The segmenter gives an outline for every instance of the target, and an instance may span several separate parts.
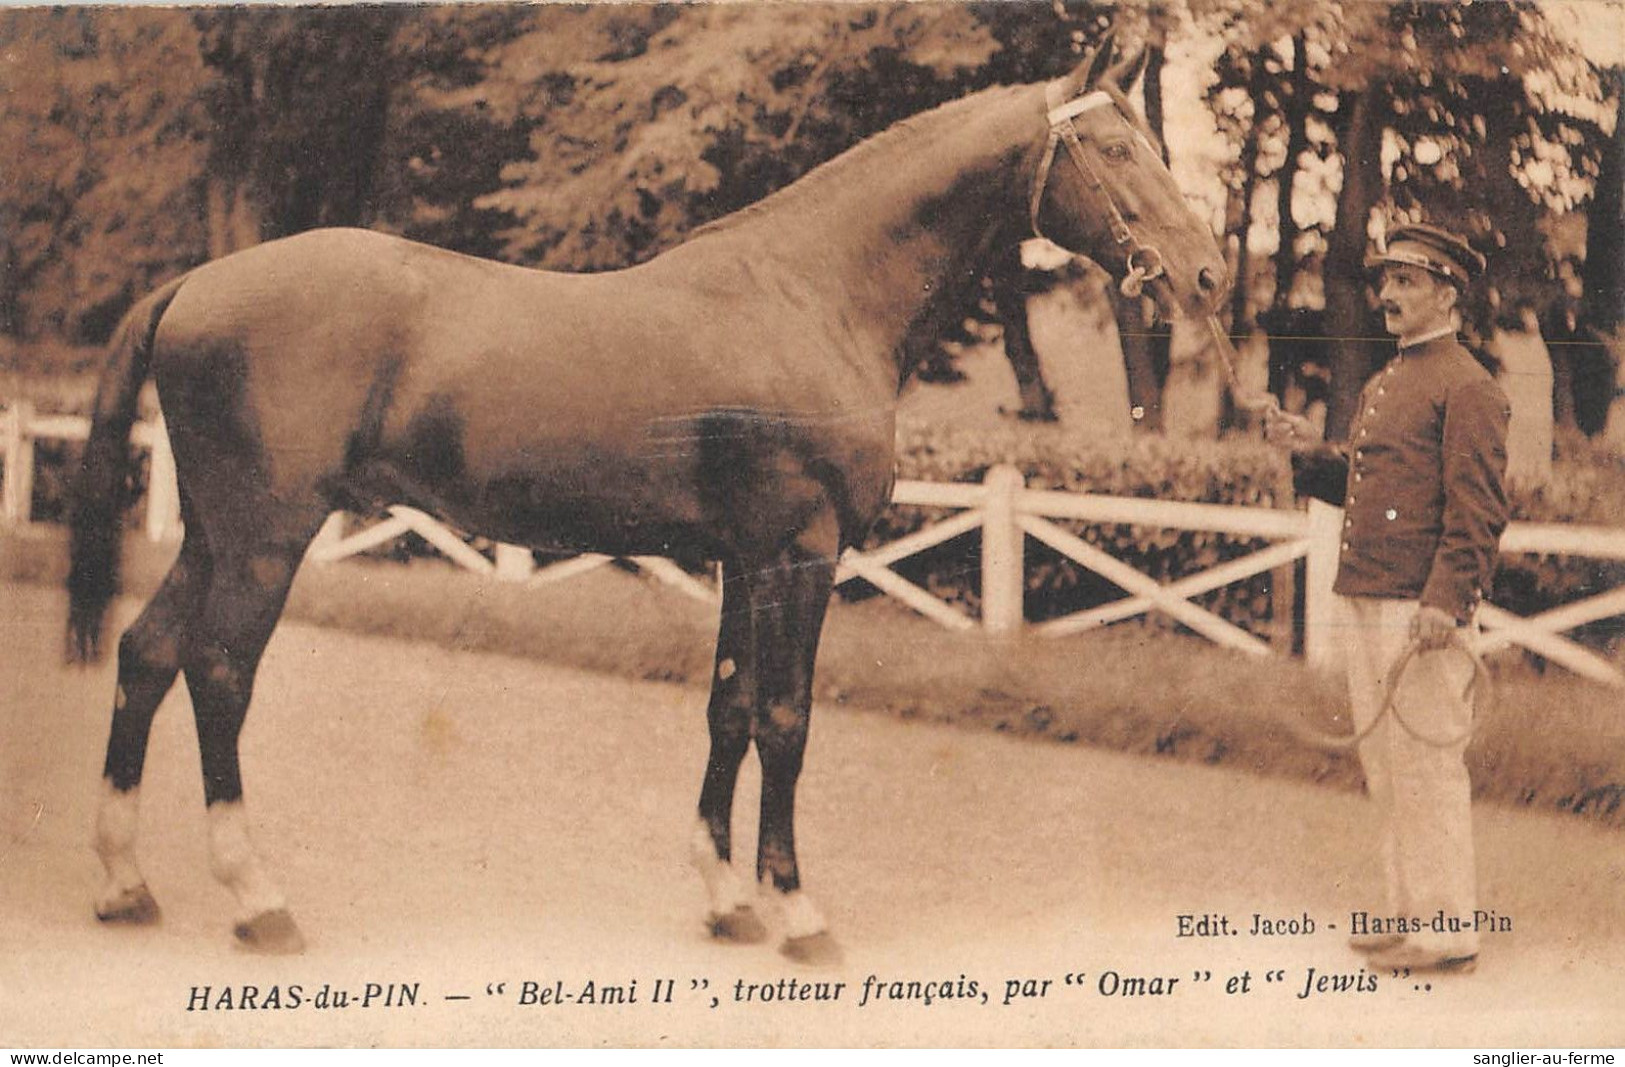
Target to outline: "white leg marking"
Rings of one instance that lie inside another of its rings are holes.
[[[785,939],[798,939],[825,933],[827,928],[824,918],[812,900],[802,891],[798,890],[785,894],[775,894],[779,899]]]
[[[211,870],[215,877],[233,892],[239,903],[239,919],[250,920],[263,913],[286,908],[285,898],[264,872],[249,839],[246,812],[243,801],[216,803],[208,808],[210,840]]]
[[[135,858],[135,846],[139,821],[139,786],[126,791],[118,791],[105,777],[95,825],[95,846],[107,872],[108,878],[100,902],[104,907],[110,907],[127,891],[140,887],[145,882]]]
[[[717,855],[709,829],[703,820],[699,820],[691,840],[691,859],[701,876],[705,886],[711,913],[715,916],[725,916],[749,902],[745,887],[732,865],[721,860]]]

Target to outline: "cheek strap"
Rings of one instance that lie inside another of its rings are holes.
[[[1058,145],[1064,144],[1070,157],[1089,187],[1100,195],[1106,206],[1110,232],[1115,243],[1126,248],[1126,274],[1120,283],[1121,293],[1131,299],[1139,297],[1146,282],[1164,274],[1163,258],[1154,247],[1141,245],[1135,238],[1108,187],[1090,161],[1079,138],[1073,121],[1077,115],[1102,106],[1116,106],[1113,98],[1104,91],[1096,90],[1071,101],[1060,100],[1060,83],[1052,82],[1046,88],[1049,129],[1048,139],[1037,170],[1030,200],[1030,221],[1034,235],[1044,237],[1038,220]]]

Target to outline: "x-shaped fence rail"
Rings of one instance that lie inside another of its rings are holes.
[[[1272,645],[1193,600],[1197,597],[1264,572],[1286,576],[1304,559],[1303,649],[1311,662],[1330,663],[1339,656],[1337,604],[1331,589],[1340,541],[1341,511],[1312,500],[1306,510],[1191,503],[1026,488],[1019,470],[998,465],[979,484],[900,481],[893,504],[949,511],[947,515],[878,548],[846,551],[839,563],[837,583],[861,579],[946,628],[1004,634],[1023,630],[1041,638],[1073,634],[1156,611],[1216,643],[1256,657],[1272,654]],[[529,549],[471,541],[420,510],[396,505],[380,520],[347,534],[345,516],[332,516],[307,555],[314,562],[330,562],[371,550],[409,533],[415,533],[459,566],[498,578],[542,584],[563,580],[613,562],[610,556],[588,554],[537,566]],[[1525,618],[1488,602],[1479,610],[1480,652],[1519,646],[1599,683],[1625,689],[1625,669],[1563,635],[1579,626],[1625,614],[1625,586],[1600,591]],[[1060,523],[1205,531],[1271,542],[1265,547],[1165,583],[1141,572]],[[4,479],[0,486],[0,515],[9,526],[31,523],[36,439],[85,440],[89,423],[84,417],[35,414],[27,402],[15,402],[0,420],[0,449],[4,449]],[[1026,541],[1030,537],[1113,583],[1128,595],[1108,603],[1031,625],[1025,623]],[[918,553],[980,530],[981,609],[976,615],[898,574],[894,565]],[[1515,522],[1502,537],[1503,554],[1562,555],[1625,561],[1625,530],[1604,527]],[[153,540],[171,540],[181,529],[173,463],[160,417],[136,424],[131,440],[150,454],[145,530]],[[693,598],[719,601],[716,583],[690,573],[666,558],[637,556],[630,561],[650,576]]]

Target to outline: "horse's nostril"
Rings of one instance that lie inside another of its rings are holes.
[[[1211,293],[1219,289],[1220,285],[1218,278],[1210,268],[1202,268],[1198,275],[1198,283],[1201,289],[1205,292]]]

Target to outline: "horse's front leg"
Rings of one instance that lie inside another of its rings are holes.
[[[740,878],[732,862],[732,809],[738,774],[752,737],[752,714],[755,703],[756,675],[749,597],[739,568],[730,561],[723,566],[723,603],[708,710],[710,751],[699,803],[699,820],[692,843],[692,859],[704,882],[708,899],[710,928],[715,937],[745,943],[761,941],[767,932],[753,907],[749,880]]]
[[[758,697],[755,710],[755,736],[762,775],[757,877],[765,885],[769,880],[779,903],[785,938],[781,948],[788,957],[809,962],[833,962],[840,954],[819,910],[802,890],[794,838],[795,793],[808,735],[814,666],[822,625],[833,585],[839,541],[832,516],[825,516],[773,562],[748,577],[755,630]]]

